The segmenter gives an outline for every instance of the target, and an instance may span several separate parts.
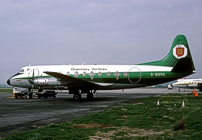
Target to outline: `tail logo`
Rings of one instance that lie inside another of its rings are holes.
[[[178,59],[183,58],[187,56],[187,48],[183,45],[176,45],[173,49],[173,55]]]
[[[184,55],[184,48],[176,48],[176,54],[179,58],[180,57]]]

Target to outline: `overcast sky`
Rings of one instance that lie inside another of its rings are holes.
[[[200,0],[120,0],[0,0],[0,80],[0,84],[5,84],[8,78],[20,71],[21,67],[29,65],[54,64],[81,64],[86,61],[86,64],[134,64],[162,59],[170,50],[174,37],[179,34],[184,34],[187,38],[197,72],[187,78],[202,78],[202,65],[201,61],[202,57],[202,1]]]

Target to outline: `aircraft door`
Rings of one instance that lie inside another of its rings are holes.
[[[141,79],[141,70],[137,67],[131,67],[133,68],[129,69],[128,75],[128,79],[131,83],[135,84],[133,83],[138,83]]]

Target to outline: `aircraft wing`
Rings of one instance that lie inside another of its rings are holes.
[[[108,86],[113,85],[113,83],[107,84],[109,83],[97,83],[93,82],[80,79],[73,77],[63,74],[57,72],[53,72],[45,71],[47,72],[43,72],[55,78],[59,81],[64,82],[66,82],[68,86],[74,87],[89,86],[95,86],[93,87],[97,86],[95,87],[104,86]]]

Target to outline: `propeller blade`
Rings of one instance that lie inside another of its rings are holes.
[[[32,80],[34,80],[34,68],[33,71]]]
[[[30,76],[29,78],[29,75],[30,74],[31,75],[31,72],[29,73],[28,76],[28,80],[30,84],[34,84],[34,71],[33,69],[32,76],[33,77]]]

